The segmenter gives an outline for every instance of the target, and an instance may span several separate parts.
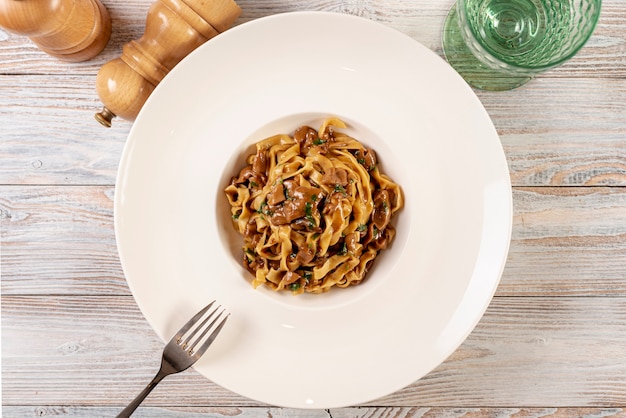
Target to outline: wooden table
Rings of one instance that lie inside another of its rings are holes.
[[[605,0],[598,28],[586,47],[573,60],[514,91],[497,93],[478,92],[502,139],[514,188],[514,222],[511,249],[498,293],[477,328],[454,354],[426,377],[392,395],[350,408],[303,411],[276,408],[255,402],[218,387],[192,370],[165,380],[148,398],[136,416],[149,417],[177,416],[388,417],[453,417],[626,416],[626,7],[622,0]],[[2,282],[2,390],[3,417],[51,416],[82,417],[113,416],[147,383],[155,371],[163,345],[142,316],[128,288],[119,262],[113,227],[113,199],[117,166],[131,123],[118,119],[108,131],[92,119],[100,104],[94,89],[96,73],[102,64],[119,55],[122,45],[141,36],[150,0],[104,0],[113,18],[113,37],[104,52],[88,63],[64,64],[40,52],[28,39],[0,32],[0,199]],[[418,40],[441,55],[441,28],[451,0],[311,0],[238,0],[244,12],[236,24],[272,14],[298,10],[321,10],[354,14],[385,23]]]

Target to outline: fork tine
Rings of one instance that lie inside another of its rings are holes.
[[[215,300],[211,302],[196,314],[177,332],[175,336],[177,342],[180,342],[184,334],[203,316],[212,306],[215,302]]]
[[[203,329],[202,333],[196,338],[194,342],[189,345],[189,349],[190,355],[195,347],[205,336],[211,329],[224,313],[225,311],[224,309],[218,314],[208,326],[205,326],[207,321],[213,316],[221,306],[218,306],[214,312],[208,317],[204,320],[202,324],[197,327],[196,332],[188,337],[188,342],[194,334],[202,329]]]
[[[193,324],[193,328],[189,334],[185,339],[185,341],[181,345],[185,350],[189,345],[189,344],[192,339],[200,330],[204,328],[207,323],[217,312],[217,310],[222,306],[218,306],[215,310],[210,313],[200,324]],[[210,327],[215,323],[215,319],[209,326]],[[197,340],[196,340],[190,349],[196,344],[197,344]],[[200,312],[206,313],[206,308]],[[196,318],[196,321],[200,320],[200,316]],[[209,307],[213,304],[214,303],[210,303]]]
[[[182,372],[190,367],[203,355],[220,332],[224,325],[230,314],[219,304],[205,319],[201,321],[203,317],[215,303],[214,300],[190,319],[172,338],[166,345],[163,351],[160,369],[154,378],[146,387],[117,417],[129,417],[160,381],[165,377],[172,374]],[[200,349],[195,352],[193,350],[206,336],[210,329],[214,331],[207,337],[205,342],[201,345]],[[193,337],[200,332],[200,336],[194,341],[192,347],[187,350],[186,346]],[[185,342],[181,345],[181,341],[189,330],[191,330],[191,335],[187,336]],[[226,315],[214,329],[215,324],[221,319],[226,311]],[[206,325],[212,317],[214,318],[208,326]],[[223,309],[218,314],[219,308]]]
[[[195,354],[199,356],[203,355],[204,353],[212,343],[220,332],[227,320],[230,314],[228,313],[209,336],[205,342],[202,345],[199,350],[194,353],[190,353],[191,355]],[[210,327],[209,327],[204,331],[202,336],[194,344],[194,345],[198,343],[201,339],[208,331],[211,327],[222,315],[224,312],[223,310],[218,317],[214,320]]]

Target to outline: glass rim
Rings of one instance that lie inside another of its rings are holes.
[[[480,45],[481,49],[487,53],[491,59],[516,69],[527,70],[531,73],[537,73],[557,66],[567,61],[577,54],[586,44],[595,31],[600,17],[602,6],[602,0],[592,0],[597,4],[597,8],[592,16],[592,20],[589,32],[582,38],[582,42],[568,54],[555,61],[548,64],[533,66],[525,65],[521,65],[499,57],[494,56],[480,39],[475,30],[471,25],[467,25],[471,34],[473,39]],[[459,15],[463,14],[464,17],[467,21],[467,15],[465,5],[467,0],[457,0],[455,6]]]

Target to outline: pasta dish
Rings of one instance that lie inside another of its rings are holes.
[[[375,152],[339,130],[347,126],[339,118],[329,118],[323,122],[318,130],[305,125],[298,128],[293,135],[278,134],[256,143],[256,153],[247,156],[246,164],[225,189],[235,229],[243,236],[243,266],[254,275],[252,284],[255,288],[263,284],[276,291],[287,290],[295,294],[325,292],[334,287],[348,287],[362,282],[379,252],[389,246],[396,233],[390,222],[393,215],[404,205],[400,187],[380,171]]]

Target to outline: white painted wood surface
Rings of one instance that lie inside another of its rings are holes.
[[[514,228],[510,253],[499,290],[482,321],[461,347],[431,374],[394,394],[363,405],[331,410],[298,411],[263,405],[223,389],[192,371],[164,380],[136,414],[140,417],[385,417],[626,417],[626,4],[621,0],[605,0],[598,29],[586,47],[572,60],[515,91],[498,93],[478,92],[502,139],[514,187]],[[101,107],[93,86],[99,66],[118,55],[124,43],[141,36],[150,0],[104,0],[113,18],[113,37],[103,53],[87,63],[67,64],[44,55],[28,39],[0,31],[0,212],[2,319],[2,416],[113,417],[154,375],[162,345],[141,315],[126,284],[118,258],[113,227],[113,199],[118,161],[131,124],[118,118],[110,131],[93,121],[93,113]],[[239,0],[243,13],[237,24],[276,13],[300,10],[324,10],[360,15],[392,26],[441,54],[441,27],[452,0],[411,0]]]

